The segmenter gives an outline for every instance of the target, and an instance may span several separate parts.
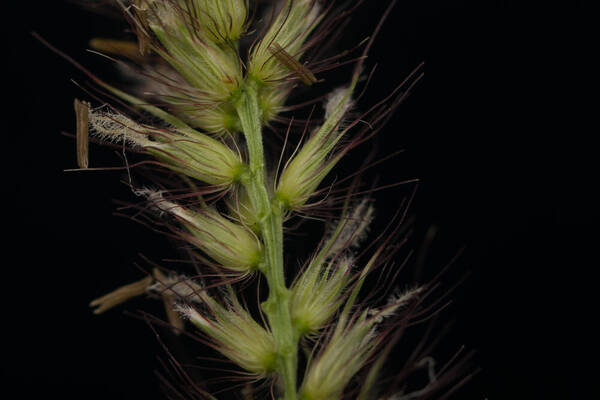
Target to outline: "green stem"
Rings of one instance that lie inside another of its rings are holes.
[[[283,208],[279,201],[271,201],[265,182],[265,164],[263,150],[261,116],[258,100],[256,83],[249,78],[241,91],[240,96],[236,103],[236,107],[244,135],[247,143],[249,158],[249,165],[248,172],[241,179],[248,193],[251,204],[257,214],[259,225],[265,248],[265,262],[261,269],[265,276],[269,287],[269,297],[262,305],[269,322],[277,348],[278,354],[277,371],[283,379],[285,392],[284,400],[296,400],[297,343],[298,339],[293,327],[289,305],[290,299],[290,291],[285,284],[283,257]]]

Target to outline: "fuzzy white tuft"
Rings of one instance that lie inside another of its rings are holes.
[[[333,256],[346,249],[355,249],[362,243],[367,236],[370,225],[374,217],[374,208],[370,203],[370,199],[366,198],[360,201],[352,211],[350,215],[346,216],[343,220],[333,225],[330,229],[329,238],[333,235],[340,223],[344,224],[328,253]]]
[[[345,98],[350,97],[349,88],[345,87],[341,87],[333,90],[328,96],[326,101],[324,105],[325,111],[325,119],[327,119],[334,113],[338,114],[340,118],[353,106],[353,102],[351,98]],[[341,107],[339,111],[336,108]]]
[[[205,318],[192,307],[188,305],[180,304],[175,304],[175,311],[179,312],[182,318],[189,320],[196,325],[201,326],[210,326],[210,324],[206,318]]]
[[[409,289],[397,294],[393,294],[388,298],[387,305],[381,309],[375,310],[370,310],[369,314],[375,316],[375,323],[378,324],[382,322],[383,320],[392,316],[402,307],[408,303],[414,297],[424,289],[421,287],[414,287],[416,288]]]
[[[177,204],[164,199],[162,191],[146,188],[135,190],[136,195],[145,197],[162,213],[167,213],[178,217],[190,223],[193,223],[193,218],[191,214],[185,209],[181,206]]]
[[[98,137],[103,140],[116,143],[123,142],[134,148],[139,147],[144,147],[156,144],[148,139],[148,130],[141,125],[121,114],[90,110],[89,115],[89,123],[91,134]]]
[[[174,275],[170,276],[163,276],[162,279],[156,281],[153,285],[148,288],[148,291],[154,293],[161,294],[165,293],[174,295],[178,299],[184,301],[190,301],[198,303],[202,302],[202,294],[204,291],[202,285],[195,282],[191,279],[183,275]]]

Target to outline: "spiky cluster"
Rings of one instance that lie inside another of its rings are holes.
[[[171,324],[178,331],[185,329],[183,319],[191,322],[220,353],[256,378],[271,380],[284,400],[335,400],[359,391],[362,399],[380,398],[372,377],[362,385],[352,380],[381,354],[382,342],[390,333],[401,310],[415,311],[424,292],[417,288],[393,299],[386,305],[358,306],[358,295],[368,274],[389,259],[388,245],[397,237],[393,229],[377,246],[369,245],[370,255],[356,254],[374,216],[372,201],[355,197],[356,179],[340,200],[328,199],[327,192],[340,193],[340,187],[322,187],[324,179],[348,151],[377,132],[407,91],[395,90],[383,101],[350,119],[349,114],[355,106],[355,90],[361,79],[363,57],[359,57],[346,85],[326,95],[321,119],[303,125],[301,139],[294,139],[295,124],[287,126],[286,142],[296,140],[294,152],[288,156],[284,145],[277,165],[264,156],[264,142],[271,139],[263,128],[282,112],[294,86],[318,83],[315,73],[331,67],[315,59],[305,63],[302,58],[346,17],[348,9],[328,7],[318,0],[289,0],[274,3],[269,12],[246,0],[117,0],[137,35],[137,43],[97,38],[90,43],[97,50],[130,59],[146,92],[136,96],[93,77],[96,83],[153,120],[138,121],[113,107],[95,108],[77,101],[78,139],[88,130],[102,141],[119,142],[146,157],[146,162],[162,173],[159,189],[133,189],[146,200],[140,208],[170,227],[168,231],[186,243],[209,274],[223,277],[221,283],[206,285],[200,277],[193,279],[155,269],[152,275],[91,302],[98,314],[132,297],[146,293],[163,298]],[[299,212],[309,215],[314,206],[325,201],[336,203],[343,210],[304,267],[290,280],[293,270],[283,255],[283,223]],[[231,281],[260,274],[267,279],[269,297],[260,306],[268,320],[261,324],[238,299],[242,291]],[[305,372],[298,374],[298,347],[310,349]],[[240,42],[254,38],[246,57]],[[377,375],[379,367],[376,362],[370,373]],[[357,126],[358,121],[371,121]]]

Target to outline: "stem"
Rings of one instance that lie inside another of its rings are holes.
[[[249,78],[242,88],[236,107],[248,148],[249,158],[249,167],[247,172],[241,179],[249,195],[251,204],[257,214],[259,225],[265,248],[265,260],[260,269],[265,276],[269,287],[269,297],[262,305],[269,322],[278,352],[277,371],[283,379],[285,392],[284,400],[296,400],[297,340],[292,322],[289,306],[290,298],[290,291],[285,284],[283,257],[283,208],[279,201],[271,201],[265,182],[265,167],[261,128],[261,113],[259,109],[256,83]]]

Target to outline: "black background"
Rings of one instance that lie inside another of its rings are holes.
[[[597,148],[592,144],[598,130],[591,112],[597,101],[592,85],[592,56],[598,48],[591,36],[594,20],[585,1],[566,1],[561,4],[491,1],[399,2],[382,31],[366,65],[379,65],[366,100],[376,99],[398,84],[420,61],[425,60],[425,77],[378,137],[379,154],[384,155],[403,147],[405,152],[378,170],[383,183],[418,176],[421,181],[412,207],[416,244],[433,224],[438,230],[427,263],[429,269],[439,268],[465,247],[448,280],[470,273],[469,277],[452,295],[454,302],[446,312],[456,321],[445,347],[455,348],[462,344],[476,351],[475,363],[482,371],[454,397],[470,399],[536,398],[581,399],[598,396],[594,323],[597,315],[593,274],[600,264],[597,252],[599,212]],[[119,172],[66,173],[62,170],[75,167],[74,141],[59,132],[74,132],[73,97],[86,97],[69,79],[86,82],[84,75],[29,36],[33,30],[99,74],[111,75],[110,64],[83,51],[90,37],[106,35],[121,25],[98,18],[67,2],[26,2],[4,14],[13,33],[4,37],[5,96],[8,106],[3,106],[4,210],[5,229],[3,275],[3,342],[1,374],[16,391],[12,398],[56,397],[61,398],[160,399],[155,375],[160,348],[147,324],[116,311],[95,318],[86,305],[91,299],[140,276],[133,263],[140,261],[138,252],[157,260],[173,252],[166,241],[133,222],[113,216],[113,199],[131,198]],[[387,2],[376,1],[361,7],[348,28],[348,43],[356,42],[371,32]],[[90,157],[92,166],[119,165],[114,150],[93,146]],[[399,189],[378,197],[379,215],[391,212],[406,192]],[[135,301],[125,308],[134,311],[146,305]]]

